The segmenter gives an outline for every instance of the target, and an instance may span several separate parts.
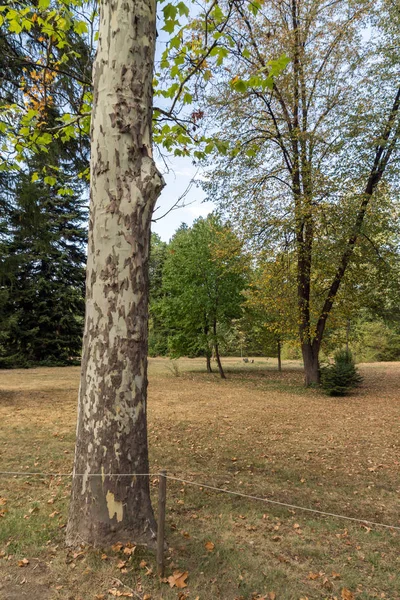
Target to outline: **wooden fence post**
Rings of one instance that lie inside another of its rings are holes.
[[[159,577],[164,577],[164,547],[165,525],[166,503],[166,471],[162,470],[159,474],[159,484],[158,507],[158,517],[157,540],[157,569]]]

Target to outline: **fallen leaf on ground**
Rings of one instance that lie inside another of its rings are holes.
[[[126,567],[126,562],[128,561],[124,561],[120,560],[117,565],[117,568],[122,569]]]
[[[343,588],[341,592],[341,596],[342,600],[354,600],[354,595],[351,591],[346,588]]]
[[[115,597],[132,597],[134,596],[132,592],[122,592],[119,590],[115,588],[112,588],[108,590],[108,592],[109,594]]]
[[[18,561],[18,566],[20,567],[24,567],[28,565],[29,564],[29,560],[25,558],[23,559]]]
[[[123,553],[128,556],[130,556],[135,552],[136,548],[137,547],[130,544],[124,548]]]
[[[187,585],[186,580],[188,576],[188,572],[185,572],[175,571],[172,576],[168,577],[168,582],[171,588],[176,587],[180,589],[187,587]]]
[[[123,548],[123,544],[121,542],[117,542],[117,543],[110,547],[113,552],[118,552]]]
[[[332,571],[332,575],[331,573],[332,579],[340,579],[341,575],[339,573]]]
[[[205,547],[208,552],[212,552],[214,550],[215,546],[215,544],[213,542],[209,541],[205,543]]]
[[[272,591],[268,593],[268,600],[276,600],[276,593],[273,591]]]
[[[7,501],[6,498],[2,497],[0,497],[0,506],[4,506],[5,505]]]

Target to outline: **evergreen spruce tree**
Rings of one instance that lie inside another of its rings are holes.
[[[84,197],[84,184],[79,181],[71,184],[75,171],[73,142],[68,148],[55,141],[50,147],[48,153],[35,155],[13,181],[11,193],[8,193],[2,220],[3,235],[0,242],[0,307],[2,314],[2,334],[0,340],[0,366],[9,367],[36,364],[67,364],[80,354],[84,311],[84,279],[86,224],[86,201]],[[47,163],[58,169],[57,180],[47,176],[43,169]]]

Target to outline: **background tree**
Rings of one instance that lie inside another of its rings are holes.
[[[207,99],[216,108],[208,115],[218,123],[218,133],[228,149],[210,176],[208,188],[210,198],[217,201],[230,218],[257,246],[264,245],[277,254],[289,247],[296,253],[298,333],[302,349],[307,384],[319,381],[319,354],[328,318],[362,235],[366,220],[379,205],[380,196],[377,192],[385,173],[395,177],[394,160],[398,148],[400,95],[396,67],[398,60],[393,49],[389,57],[383,48],[388,16],[386,3],[347,2],[325,3],[320,0],[294,1],[289,2],[265,3],[256,15],[236,4],[236,18],[229,30],[233,46],[230,59],[221,70],[216,93]],[[286,56],[289,62],[285,71],[270,84],[265,78],[274,68],[266,58],[267,53]],[[367,40],[362,33],[374,21],[374,36]],[[326,268],[322,279],[319,256]],[[377,19],[378,13],[387,17]]]
[[[242,292],[246,284],[246,259],[242,253],[242,245],[228,226],[222,225],[215,216],[211,215],[205,219],[198,219],[191,228],[184,227],[177,231],[168,248],[168,253],[163,272],[163,297],[157,306],[157,310],[168,332],[168,345],[172,356],[193,355],[206,355],[207,371],[211,373],[211,356],[214,351],[221,377],[225,378],[219,351],[221,338],[234,320],[241,317],[244,298]]]
[[[15,164],[8,170],[6,156],[1,166],[0,193],[2,210],[0,217],[0,284],[4,301],[2,308],[2,340],[0,354],[2,366],[25,366],[38,363],[65,364],[80,356],[84,306],[84,273],[87,212],[84,181],[76,177],[88,166],[88,138],[82,130],[80,138],[54,137],[53,133],[59,129],[59,122],[67,103],[76,105],[81,97],[81,90],[74,80],[64,75],[57,79],[43,67],[43,39],[39,27],[33,27],[27,34],[9,35],[3,21],[0,31],[1,67],[0,95],[2,109],[12,106],[31,112],[40,122],[40,136],[47,144],[37,146],[35,154],[27,149],[23,163]],[[71,37],[76,49],[71,61],[76,72],[85,73],[90,66],[91,52],[85,41],[72,33]],[[5,139],[6,124],[3,120],[0,129]],[[4,139],[3,150],[9,148],[8,142]],[[35,57],[38,62],[38,68],[33,61]]]
[[[167,333],[157,312],[157,305],[163,295],[162,284],[163,269],[168,253],[168,244],[162,240],[158,234],[152,232],[151,236],[149,266],[150,301],[149,308],[149,356],[166,355],[168,348],[167,337]]]
[[[272,349],[272,354],[264,354],[276,356],[278,360],[278,370],[281,371],[281,353],[283,343],[296,337],[297,330],[296,305],[296,277],[293,253],[282,254],[271,260],[266,259],[261,253],[257,260],[257,265],[252,273],[249,288],[246,293],[246,305],[251,314],[250,322],[253,326],[250,328],[257,331],[253,333],[266,348]]]
[[[15,178],[14,197],[7,207],[7,232],[1,244],[0,267],[0,285],[7,299],[3,306],[3,326],[0,362],[3,366],[26,366],[39,363],[65,364],[80,357],[83,329],[85,265],[86,219],[86,204],[81,183],[74,184],[71,189],[69,167],[64,147],[54,143],[44,157],[41,153],[30,161],[26,171],[19,173]],[[40,174],[32,182],[32,177],[49,160],[59,165],[58,179],[50,186]],[[63,182],[67,180],[68,190],[63,187]]]

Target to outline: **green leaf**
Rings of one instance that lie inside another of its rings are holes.
[[[74,23],[74,31],[80,35],[88,32],[88,28],[87,24],[83,21],[78,21]]]

